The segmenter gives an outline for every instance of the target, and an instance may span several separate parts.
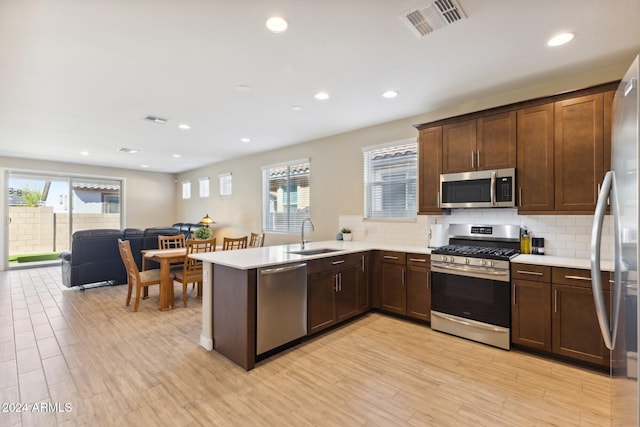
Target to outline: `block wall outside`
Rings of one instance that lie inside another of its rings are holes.
[[[9,225],[9,256],[15,255],[44,252],[57,252],[68,250],[70,246],[69,239],[69,215],[65,213],[54,213],[52,207],[18,207],[12,206],[8,208],[11,221]],[[74,231],[105,228],[120,229],[120,214],[86,214],[80,213],[73,215],[73,226]]]

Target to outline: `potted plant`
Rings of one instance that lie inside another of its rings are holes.
[[[201,227],[197,229],[196,229],[194,233],[194,237],[197,239],[202,240],[210,239],[212,235],[212,232],[210,228],[206,227]]]
[[[343,240],[346,241],[351,241],[352,239],[351,229],[344,227],[341,230],[341,232],[343,236]]]

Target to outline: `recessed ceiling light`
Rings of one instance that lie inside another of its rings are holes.
[[[241,92],[250,92],[251,88],[250,86],[242,84],[236,86],[236,89]]]
[[[329,99],[330,95],[328,93],[324,92],[319,92],[314,95],[314,97],[315,99],[320,100],[325,100]]]
[[[572,33],[561,33],[551,38],[547,43],[548,46],[553,47],[562,45],[567,43],[573,39],[575,35]]]
[[[386,91],[381,95],[385,98],[395,98],[398,94],[399,93],[395,90],[390,90]]]
[[[178,127],[183,130],[189,130],[190,128],[191,127],[187,124],[182,123],[184,124],[179,124]]]
[[[90,153],[87,151],[81,151],[80,154],[84,156],[88,156]]]
[[[249,138],[241,138],[241,142],[247,143],[252,141],[251,140],[250,138]]]
[[[302,106],[298,105],[294,105],[290,108],[292,108],[292,110],[296,111],[300,111],[304,108]]]
[[[148,168],[149,166],[145,164],[141,165],[141,168]]]
[[[183,156],[180,154],[173,154],[172,157],[176,158],[180,158]]]
[[[287,20],[281,17],[275,16],[268,19],[267,18],[266,25],[269,30],[274,33],[281,33],[287,30],[288,26]]]

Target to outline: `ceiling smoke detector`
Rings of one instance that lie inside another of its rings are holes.
[[[410,10],[400,17],[418,37],[423,37],[436,30],[466,18],[466,16],[456,0],[436,0],[425,5]]]
[[[153,122],[159,124],[165,124],[167,121],[167,119],[162,118],[150,115],[145,117],[145,120]]]

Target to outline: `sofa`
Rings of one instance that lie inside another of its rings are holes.
[[[123,230],[111,229],[99,229],[78,231],[72,234],[71,250],[61,253],[62,281],[66,287],[82,286],[95,283],[127,284],[127,274],[119,252],[118,239],[129,240],[138,269],[142,269],[142,257],[141,250],[158,248],[158,235],[170,235],[185,234],[186,238],[191,235],[191,230],[201,227],[193,224],[178,223],[171,227],[155,227],[144,229],[127,228]],[[149,264],[149,268],[157,268],[157,266]]]

